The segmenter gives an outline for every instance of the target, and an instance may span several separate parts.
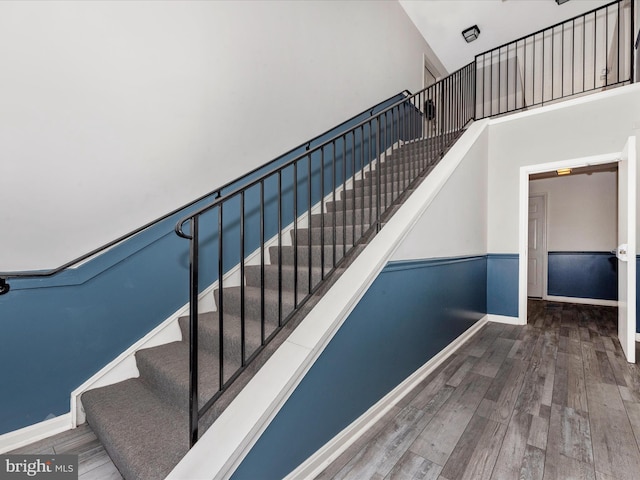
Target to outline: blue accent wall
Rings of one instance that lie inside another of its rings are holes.
[[[618,294],[617,261],[616,256],[608,252],[548,252],[548,295],[609,300],[617,300]]]
[[[499,315],[517,317],[518,313],[519,263],[519,254],[487,254],[487,313]]]
[[[233,475],[234,480],[281,479],[420,367],[486,314],[487,286],[487,257],[474,257],[389,263],[375,281]]]
[[[211,202],[212,198],[206,198],[82,265],[51,277],[32,279],[9,279],[12,291],[0,297],[0,374],[4,394],[0,396],[0,435],[69,411],[70,393],[127,348],[188,302],[188,242],[176,236],[172,228],[180,218]],[[404,103],[380,123],[381,136],[377,139],[378,126],[375,122],[359,130],[344,144],[339,140],[324,151],[325,194],[348,178],[353,170],[377,156],[378,145],[383,149],[399,138],[398,124],[420,115],[411,105]],[[237,197],[224,206],[224,270],[228,271],[240,262],[239,231],[240,202]],[[245,251],[249,253],[259,246],[259,228],[249,227],[250,220],[259,218],[259,187],[248,190],[245,200],[246,227],[245,232]],[[265,182],[265,239],[277,233],[277,181],[275,177]],[[282,175],[282,210],[283,226],[294,219],[293,199],[294,171],[290,167]],[[217,247],[201,253],[201,288],[217,280]],[[304,152],[302,147],[279,158],[277,162],[226,188],[222,193],[227,193]],[[298,213],[304,211],[308,203],[307,164],[298,169]],[[216,210],[208,213],[209,227],[203,222],[200,233],[201,246],[216,245],[217,233],[209,226],[216,225]],[[320,198],[320,166],[321,154],[311,155],[312,183],[311,192],[314,203]],[[337,127],[311,143],[312,148],[370,117],[368,112]],[[400,95],[374,108],[374,114],[402,99]]]

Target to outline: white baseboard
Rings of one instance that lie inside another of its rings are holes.
[[[618,301],[612,300],[595,299],[587,298],[566,297],[562,296],[549,296],[549,295],[544,298],[544,300],[557,302],[570,303],[583,304],[605,306],[609,306],[618,307]]]
[[[500,323],[512,325],[526,325],[520,319],[519,317],[506,316],[493,314],[487,314],[488,321],[496,323]]]
[[[72,417],[71,413],[67,413],[11,432],[0,435],[0,454],[2,454],[54,435],[68,430],[72,428]]]
[[[388,412],[406,395],[410,392],[422,381],[459,348],[472,336],[488,322],[488,315],[486,315],[451,343],[373,406],[293,471],[284,480],[292,480],[304,478],[314,478],[345,451],[359,438]]]
[[[635,336],[635,340],[636,342],[640,342],[640,333],[636,333]]]

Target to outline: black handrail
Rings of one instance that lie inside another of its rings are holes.
[[[375,109],[391,100],[399,95],[410,96],[411,92],[406,89],[400,92],[353,116],[338,125],[291,149],[268,162],[219,187],[176,209],[148,223],[105,244],[62,265],[48,270],[36,271],[16,271],[0,272],[0,295],[8,292],[10,288],[6,280],[10,278],[40,278],[53,276],[108,249],[169,218],[207,198],[216,194],[220,195],[221,191],[279,160],[297,150],[303,148],[309,148],[310,144],[334,130],[365,114],[372,116]]]
[[[310,154],[320,150],[343,137],[346,133],[340,133],[322,143],[317,145],[311,149],[308,147],[306,151],[280,165],[269,171],[264,173],[259,177],[219,197],[207,205],[185,216],[176,224],[175,231],[180,237],[191,240],[191,236],[185,233],[182,228],[189,219],[195,216],[203,213],[215,207],[220,203],[257,184],[278,171],[292,165]],[[403,99],[387,107],[376,114],[377,118],[412,99],[428,91],[432,87],[428,87],[421,90],[415,94],[411,94]],[[366,119],[347,130],[347,132],[355,131],[370,122],[370,119]],[[470,63],[452,73],[447,78],[452,78],[457,75],[462,71],[469,68]],[[273,161],[247,174],[249,175],[264,167],[273,163]],[[298,148],[288,151],[287,154],[297,149]],[[308,145],[312,142],[308,142],[302,145]],[[401,93],[408,92],[407,89]]]

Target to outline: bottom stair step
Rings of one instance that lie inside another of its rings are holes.
[[[165,478],[188,451],[188,418],[186,413],[181,413],[158,397],[145,382],[137,378],[127,380],[116,384],[87,391],[81,396],[88,422],[105,447],[111,458],[126,480],[155,480]]]

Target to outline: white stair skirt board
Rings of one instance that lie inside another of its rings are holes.
[[[72,421],[70,412],[11,432],[0,435],[0,455],[7,452],[71,429]]]
[[[499,323],[513,325],[525,325],[519,317],[505,316],[504,315],[488,314],[487,316],[489,322]]]
[[[473,123],[467,131],[452,147],[447,154],[393,215],[385,227],[380,231],[319,301],[296,329],[265,364],[168,476],[167,480],[197,479],[201,478],[216,479],[228,478],[242,461],[327,345],[333,336],[365,293],[401,243],[411,230],[490,122],[486,119]]]
[[[85,422],[85,415],[81,400],[81,396],[85,391],[109,385],[140,376],[136,363],[135,353],[140,350],[182,340],[178,319],[189,314],[188,302],[175,312],[168,318],[91,377],[71,393],[70,408],[72,415],[71,429]],[[204,312],[216,311],[213,293],[218,287],[218,282],[216,281],[199,294],[199,311]],[[240,263],[224,275],[224,286],[240,286]],[[291,246],[290,232],[295,227],[292,221],[288,226],[284,227],[281,236],[282,246]],[[265,242],[265,264],[270,262],[269,247],[278,245],[278,233]],[[245,265],[260,265],[260,247],[247,256]],[[405,142],[398,141],[381,154],[382,161]],[[306,212],[297,218],[298,228],[307,228],[308,213]],[[354,181],[362,178],[359,172],[346,181],[344,188],[349,189]],[[318,201],[311,209],[312,214],[319,213],[323,203]],[[333,200],[333,191],[324,197],[324,204],[326,209],[326,203]],[[371,167],[375,169],[377,158],[370,162]]]
[[[466,342],[470,338],[488,322],[488,314],[481,319],[395,388],[352,423],[287,476],[284,480],[295,480],[303,478],[314,478],[318,475],[382,418],[400,401]]]
[[[618,301],[614,300],[595,299],[587,298],[568,297],[560,296],[546,296],[544,300],[555,302],[582,304],[592,305],[607,306],[618,307]]]

